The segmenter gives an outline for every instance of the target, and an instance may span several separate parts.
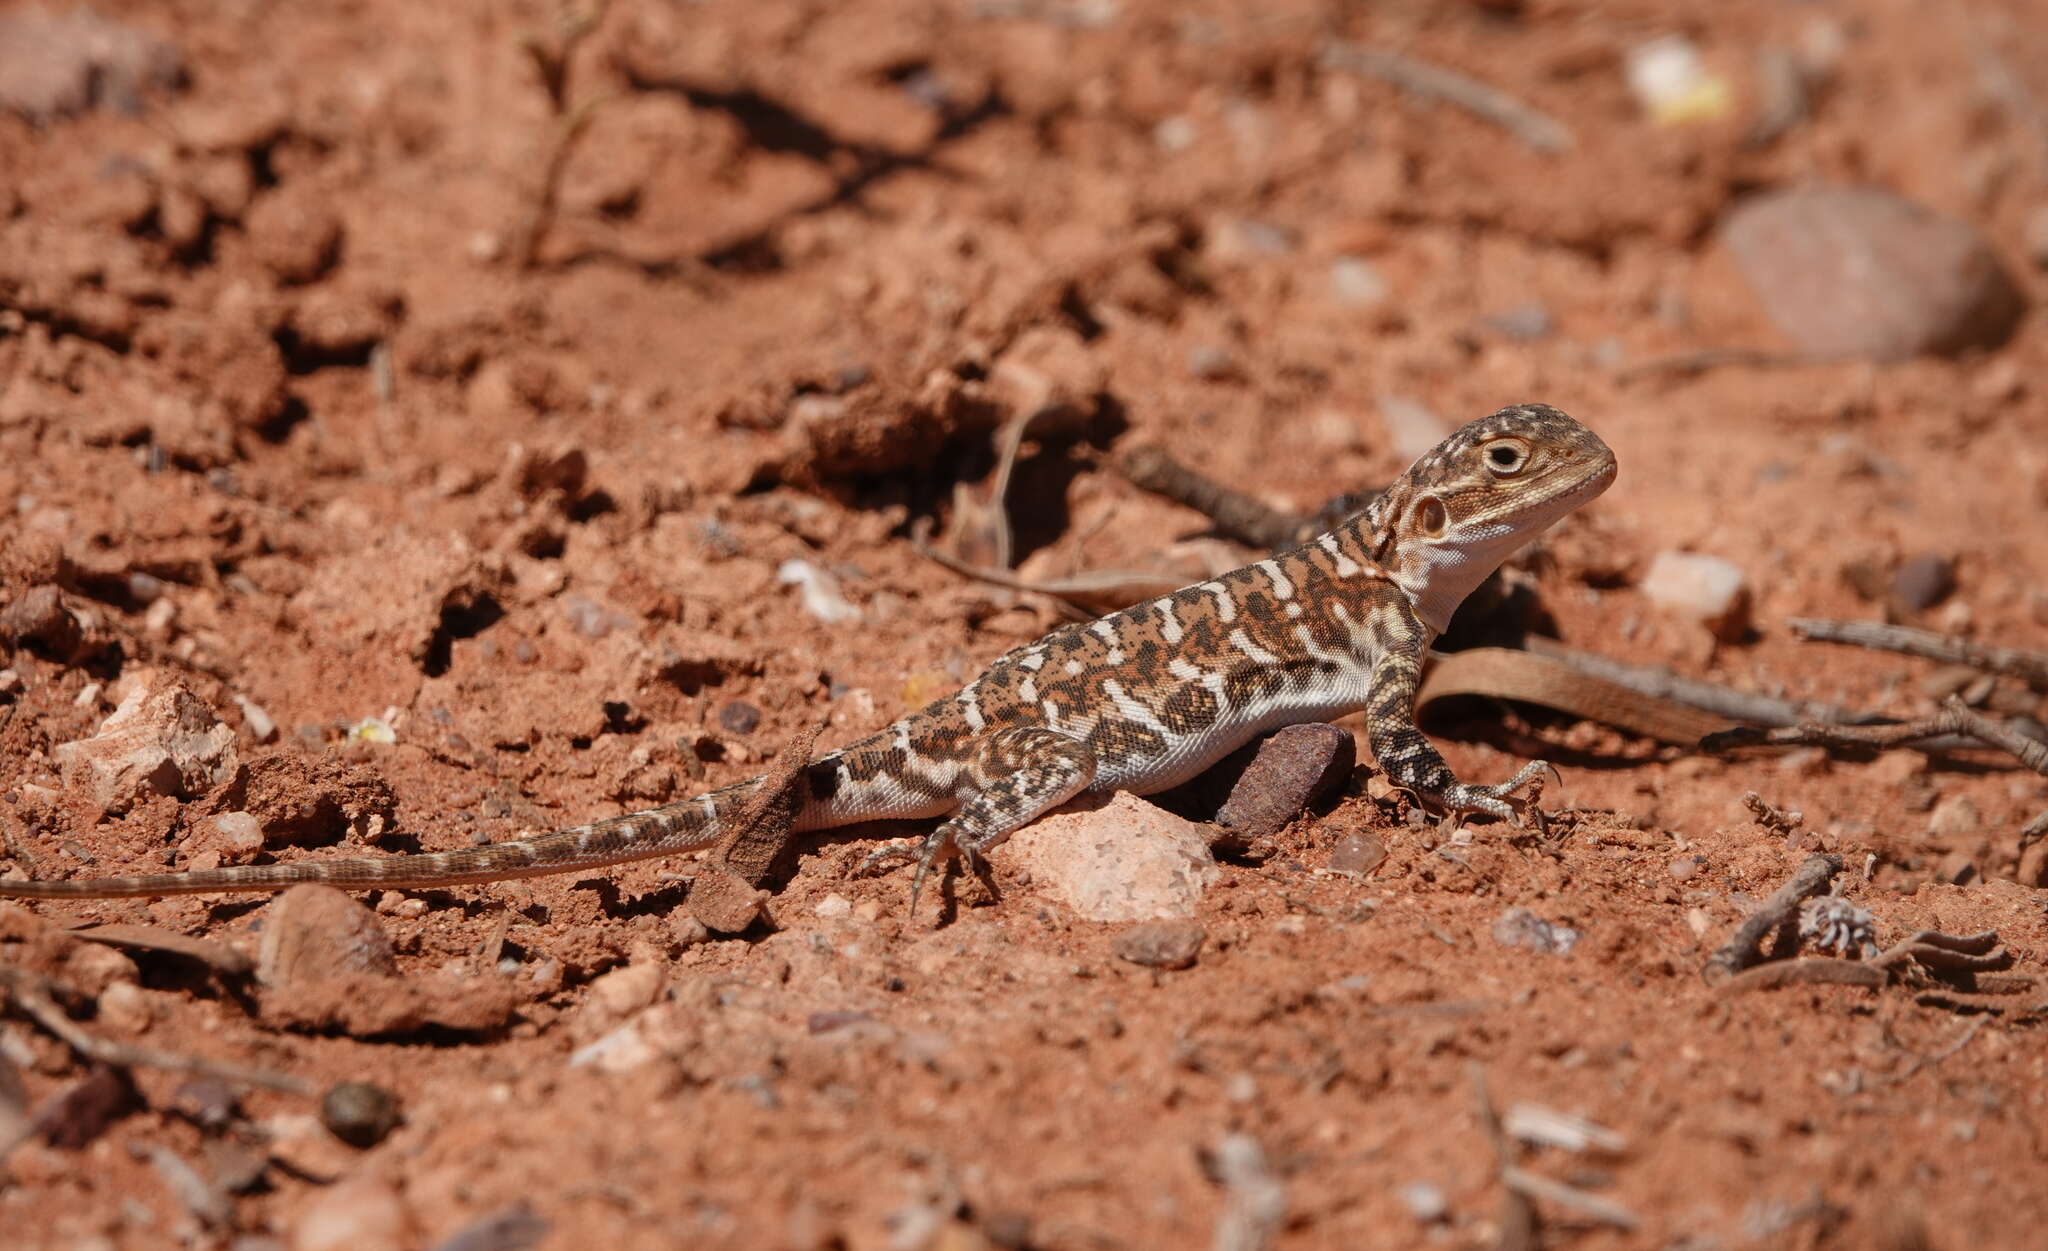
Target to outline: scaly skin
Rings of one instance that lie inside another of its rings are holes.
[[[1534,761],[1504,784],[1460,782],[1413,722],[1414,700],[1426,651],[1462,599],[1511,554],[1612,483],[1614,454],[1590,431],[1554,407],[1530,404],[1507,408],[1461,428],[1419,461],[1363,513],[1297,548],[1084,624],[1069,625],[1004,655],[965,688],[809,765],[798,830],[819,830],[879,819],[945,818],[916,853],[918,880],[949,845],[972,861],[1008,834],[1077,795],[1159,791],[1187,780],[1246,742],[1287,724],[1324,720],[1362,710],[1376,761],[1394,783],[1449,811],[1514,816],[1517,792],[1547,766]],[[689,800],[531,838],[452,852],[234,867],[174,874],[49,881],[0,881],[0,897],[58,899],[278,890],[304,882],[352,889],[425,888],[569,872],[663,856],[709,845],[760,780],[752,779]]]

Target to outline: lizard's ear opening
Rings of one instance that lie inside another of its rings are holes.
[[[1448,512],[1442,500],[1435,496],[1427,495],[1419,499],[1412,514],[1413,521],[1419,533],[1428,538],[1441,538],[1448,526]]]

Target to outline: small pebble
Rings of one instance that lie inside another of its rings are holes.
[[[1485,317],[1482,325],[1510,340],[1527,342],[1547,338],[1554,330],[1554,320],[1548,309],[1540,303],[1531,302]]]
[[[777,569],[777,579],[781,584],[798,586],[800,601],[805,611],[814,618],[827,624],[841,624],[860,619],[862,613],[860,608],[847,600],[836,577],[828,571],[807,561],[793,558],[783,562]]]
[[[1733,563],[1716,556],[1667,550],[1656,555],[1639,589],[1645,597],[1664,608],[1701,621],[1719,640],[1733,642],[1749,630],[1750,593],[1742,570]]]
[[[1230,379],[1240,375],[1236,360],[1227,349],[1210,345],[1196,347],[1189,352],[1188,367],[1191,374],[1200,379],[1212,381]]]
[[[1202,927],[1193,921],[1151,921],[1132,925],[1112,938],[1112,949],[1119,958],[1144,967],[1167,969],[1185,969],[1193,966],[1207,933]]]
[[[1525,907],[1515,907],[1507,910],[1495,922],[1492,930],[1495,940],[1502,945],[1562,956],[1569,953],[1580,937],[1580,933],[1574,929],[1544,920]]]
[[[1703,866],[1705,862],[1703,857],[1696,855],[1682,855],[1673,858],[1669,863],[1668,869],[1669,875],[1675,882],[1685,882],[1691,880]]]
[[[718,720],[721,728],[734,734],[750,734],[759,726],[763,713],[755,706],[745,701],[735,700],[725,704],[719,711]]]
[[[1427,1224],[1435,1223],[1446,1219],[1449,1211],[1447,1198],[1441,1188],[1429,1182],[1416,1181],[1403,1184],[1396,1188],[1396,1195],[1417,1221]]]
[[[342,1082],[331,1088],[323,1098],[320,1111],[322,1123],[338,1138],[355,1147],[367,1149],[382,1141],[400,1122],[401,1116],[398,1097],[383,1087],[364,1082]]]
[[[257,743],[269,743],[278,736],[278,727],[275,720],[264,707],[240,695],[235,695],[235,701],[242,714],[244,728]]]
[[[666,979],[666,971],[661,965],[651,962],[630,964],[603,974],[592,981],[589,987],[588,1002],[594,1008],[614,1018],[623,1017],[652,1003],[659,994]]]
[[[1904,562],[1891,576],[1889,590],[1890,598],[1904,612],[1917,613],[1940,604],[1954,591],[1956,584],[1954,566],[1948,558],[1935,553],[1922,553]]]
[[[1362,258],[1346,256],[1337,258],[1329,267],[1329,278],[1332,295],[1339,303],[1353,307],[1371,307],[1381,304],[1389,297],[1391,290],[1389,282],[1372,263]]]
[[[119,981],[107,986],[96,1000],[98,1019],[118,1033],[133,1035],[146,1030],[153,1019],[148,994],[133,982]]]
[[[291,1251],[395,1251],[418,1246],[408,1214],[392,1185],[366,1177],[355,1177],[316,1194],[301,1212],[291,1238]]]
[[[1366,833],[1354,832],[1344,836],[1331,852],[1327,867],[1334,872],[1363,876],[1369,874],[1386,859],[1387,851],[1384,842],[1376,836]]]
[[[1967,795],[1955,794],[1942,799],[1935,807],[1929,818],[1929,829],[1934,835],[1951,838],[1968,836],[1978,832],[1982,823],[1978,808]]]

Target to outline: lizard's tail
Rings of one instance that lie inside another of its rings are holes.
[[[732,812],[752,791],[760,779],[751,779],[681,802],[534,837],[448,852],[230,867],[178,873],[62,880],[0,881],[0,898],[101,898],[203,893],[280,891],[301,883],[320,883],[351,890],[433,887],[546,875],[663,856],[708,845],[717,839],[719,814]]]

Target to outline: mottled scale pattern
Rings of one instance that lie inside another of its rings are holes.
[[[1427,649],[1461,600],[1507,556],[1612,483],[1615,458],[1597,436],[1557,409],[1530,403],[1507,408],[1456,431],[1353,518],[1299,547],[1096,620],[1064,627],[1000,657],[965,688],[809,765],[800,831],[881,819],[947,818],[925,842],[920,874],[946,844],[973,855],[1044,812],[1082,793],[1155,792],[1189,779],[1239,746],[1280,726],[1362,711],[1376,760],[1394,782],[1447,809],[1514,815],[1513,794],[1545,766],[1534,762],[1504,784],[1461,783],[1413,722],[1413,706]],[[717,841],[721,815],[735,811],[757,784],[751,780],[683,802],[538,837],[448,853],[242,867],[140,877],[0,883],[0,897],[73,897],[278,889],[303,881],[358,888],[439,886],[577,870],[671,854]]]

